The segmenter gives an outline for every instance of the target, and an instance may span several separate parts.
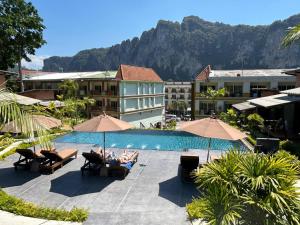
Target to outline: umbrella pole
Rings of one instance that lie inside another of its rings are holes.
[[[103,152],[104,158],[104,163],[106,166],[105,159],[106,159],[105,156],[106,151],[105,148],[105,130],[103,133],[104,137],[103,135],[104,141],[104,154]]]
[[[211,145],[211,137],[209,140],[208,150],[207,155],[207,162],[208,164],[210,151]]]

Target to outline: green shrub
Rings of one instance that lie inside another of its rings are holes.
[[[255,113],[248,115],[247,117],[247,121],[248,129],[249,127],[251,133],[254,134],[264,125],[264,120],[259,114]]]
[[[254,146],[256,145],[256,141],[254,137],[253,139],[253,137],[249,135],[247,138],[247,139],[250,143],[251,144]]]
[[[25,202],[25,201],[15,197],[9,195],[2,190],[0,190],[0,210],[1,210],[13,213],[17,215],[27,216],[29,217],[46,219],[50,220],[69,221],[78,222],[82,222],[86,220],[88,215],[87,211],[83,209],[75,208],[70,211],[59,209],[43,207],[38,206],[32,203]]]
[[[205,165],[196,172],[196,183],[201,195],[198,199],[194,199],[192,203],[187,205],[188,216],[193,219],[198,217],[209,224],[238,224],[242,225],[273,224],[280,225],[300,223],[300,203],[299,199],[300,195],[295,186],[299,178],[299,160],[294,156],[285,151],[280,151],[272,155],[258,154],[250,152],[229,151],[218,160]]]

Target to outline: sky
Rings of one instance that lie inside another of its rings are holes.
[[[148,30],[154,27],[160,19],[181,22],[184,17],[193,15],[212,22],[221,22],[234,25],[238,24],[259,25],[264,25],[269,24],[276,20],[280,20],[285,19],[294,14],[300,13],[300,0],[30,0],[37,9],[44,22],[46,28],[44,32],[44,39],[48,42],[44,46],[37,50],[32,64],[26,64],[29,68],[33,65],[38,67],[42,66],[42,58],[56,55],[61,56],[72,56],[81,50],[93,48],[106,47],[119,43],[124,40],[129,39],[141,35],[143,31]]]

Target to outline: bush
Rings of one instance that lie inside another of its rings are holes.
[[[254,113],[247,116],[248,129],[249,128],[251,133],[254,134],[261,128],[262,128],[262,127],[264,123],[264,119],[258,114],[256,113]]]
[[[253,137],[249,135],[247,138],[247,139],[254,147],[256,145],[256,141],[254,137],[253,139]]]
[[[229,151],[218,160],[205,165],[196,173],[196,183],[200,191],[201,195],[198,199],[194,199],[192,203],[187,205],[188,214],[192,219],[196,218],[200,218],[209,224],[243,224],[247,225],[268,224],[299,224],[300,220],[300,208],[299,193],[295,187],[295,185],[299,178],[299,160],[294,156],[285,151],[280,151],[273,155],[258,154],[250,152]]]
[[[9,195],[2,190],[0,190],[0,210],[2,210],[13,213],[17,215],[27,216],[29,217],[46,219],[51,220],[67,221],[78,222],[82,222],[86,220],[88,215],[87,211],[83,209],[75,208],[70,211],[52,208],[42,207],[36,205],[32,203],[25,202],[25,201],[15,197]]]

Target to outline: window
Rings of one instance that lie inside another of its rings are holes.
[[[281,91],[295,88],[295,85],[293,84],[279,84],[278,86],[278,90]]]
[[[184,99],[184,95],[180,95],[180,99]]]
[[[98,107],[102,107],[102,102],[103,104],[102,100],[96,100],[96,106]]]
[[[176,96],[176,94],[173,94],[172,97],[172,99],[177,99]]]
[[[211,115],[215,110],[215,104],[208,102],[200,102],[199,109],[200,115]]]
[[[213,85],[210,85],[202,83],[200,85],[200,92],[207,92],[208,88],[212,88],[214,90],[217,88]]]
[[[182,87],[180,90],[181,93],[184,93],[185,91]]]
[[[172,88],[171,92],[174,93],[176,93],[176,88]]]
[[[250,96],[253,97],[261,97],[261,93],[263,89],[264,91],[267,87],[267,84],[251,84],[250,87]]]
[[[99,92],[101,92],[101,86],[99,85],[95,85],[94,89]]]
[[[243,94],[243,86],[240,84],[228,84],[226,86],[225,84],[225,88],[227,93],[230,97],[241,97]]]
[[[118,106],[118,102],[116,101],[111,101],[110,106],[111,104],[111,108],[117,108]]]
[[[110,85],[110,90],[112,95],[117,95],[117,86],[113,85],[111,87]]]

